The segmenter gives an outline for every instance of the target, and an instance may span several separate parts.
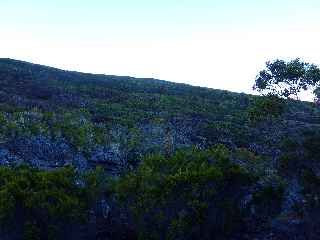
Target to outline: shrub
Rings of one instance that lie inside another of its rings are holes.
[[[230,153],[223,145],[218,145],[206,151],[194,149],[186,151],[178,151],[171,157],[166,157],[159,155],[148,156],[135,172],[131,172],[119,179],[115,186],[115,192],[117,197],[124,205],[128,207],[133,215],[142,239],[193,239],[197,238],[208,239],[227,236],[238,228],[242,220],[242,212],[238,204],[242,193],[240,188],[251,184],[253,179],[251,175],[232,163],[230,159]]]
[[[319,235],[320,222],[319,218],[320,210],[320,177],[316,175],[314,171],[310,169],[303,169],[301,176],[301,180],[303,187],[302,192],[304,196],[304,203],[302,207],[301,206],[303,220],[305,224],[306,230],[306,237],[309,239],[316,239]]]
[[[283,99],[273,95],[270,95],[266,96],[257,98],[253,104],[248,110],[248,117],[250,121],[254,123],[262,121],[275,119],[281,116],[284,111],[284,104]]]
[[[275,184],[273,185],[269,184],[265,186],[264,186],[258,191],[253,194],[253,200],[252,202],[257,210],[257,214],[259,215],[259,218],[266,220],[266,218],[270,218],[274,216],[280,212],[281,208],[281,206],[284,194],[284,186],[281,184]]]
[[[66,113],[61,120],[55,123],[52,130],[53,134],[57,137],[62,135],[72,144],[80,151],[86,151],[88,150],[97,143],[101,144],[105,140],[104,135],[100,132],[98,130],[92,123],[92,122],[88,120],[84,113]]]
[[[320,135],[318,131],[312,131],[308,130],[304,132],[300,138],[284,138],[280,145],[281,152],[280,159],[280,166],[282,169],[287,171],[290,170],[293,172],[299,173],[300,170],[306,167],[309,167],[312,162],[318,162],[320,159],[320,147],[319,143],[320,139]]]
[[[57,239],[60,234],[68,236],[69,232],[69,227],[73,224],[85,223],[89,206],[92,200],[97,198],[99,183],[99,172],[93,171],[90,180],[85,176],[84,181],[85,185],[81,186],[77,182],[79,178],[73,168],[69,167],[47,172],[24,166],[13,168],[0,167],[0,230],[13,231],[24,236],[24,239],[49,239]],[[93,184],[97,182],[98,186]]]

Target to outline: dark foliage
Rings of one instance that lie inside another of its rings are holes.
[[[255,83],[254,88],[261,92],[265,92],[287,98],[293,96],[298,100],[298,94],[303,90],[311,89],[319,84],[320,80],[320,69],[316,65],[312,64],[306,63],[297,58],[288,62],[281,60],[270,61],[266,63],[266,69],[261,71],[257,77]],[[314,92],[317,93],[317,90]]]

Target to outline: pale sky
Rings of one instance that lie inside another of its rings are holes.
[[[320,64],[320,0],[153,0],[51,0],[0,0],[0,57],[7,57],[56,67],[68,70],[116,75],[128,75],[136,77],[149,77],[207,87],[242,92],[250,92],[256,75],[264,66],[265,61],[278,58],[287,59],[299,57],[311,63]]]

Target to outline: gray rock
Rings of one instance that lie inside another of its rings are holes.
[[[14,155],[23,160],[23,162],[42,169],[50,169],[64,166],[69,165],[73,165],[80,170],[84,170],[87,166],[86,159],[82,155],[78,153],[69,145],[62,139],[60,139],[57,141],[45,136],[36,136],[29,138],[20,138],[13,141],[7,144],[9,149]]]
[[[17,156],[11,153],[8,149],[0,147],[0,166],[10,166],[17,165],[23,162],[23,160]]]
[[[90,157],[89,160],[92,164],[101,166],[109,173],[113,175],[115,175],[119,174],[126,164],[124,158],[123,153],[120,149],[120,144],[111,144],[109,145],[104,147],[100,147],[96,149],[92,152]]]

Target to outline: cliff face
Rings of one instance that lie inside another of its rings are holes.
[[[199,149],[205,149],[219,143],[223,144],[231,150],[246,148],[255,154],[264,156],[266,161],[258,163],[249,163],[235,158],[234,162],[252,172],[262,171],[267,180],[271,175],[282,179],[287,185],[281,211],[277,216],[290,216],[296,203],[303,201],[299,169],[308,168],[318,175],[320,171],[318,159],[320,120],[320,110],[313,103],[286,101],[285,113],[279,118],[255,122],[249,121],[248,110],[258,97],[254,96],[173,83],[152,79],[142,79],[71,72],[9,59],[0,59],[0,165],[13,166],[25,163],[45,170],[72,165],[81,173],[96,166],[102,166],[109,175],[116,175],[138,166],[144,156],[151,153],[160,153],[169,156],[177,150],[190,148],[195,146]],[[295,219],[272,218],[273,230],[291,235],[302,223]],[[260,239],[273,239],[266,236],[271,232],[262,232],[254,236]],[[252,197],[248,191],[246,198]]]

